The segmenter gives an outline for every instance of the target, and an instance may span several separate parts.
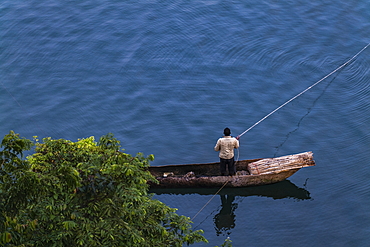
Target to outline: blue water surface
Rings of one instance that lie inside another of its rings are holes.
[[[99,137],[110,132],[121,141],[126,152],[133,154],[140,152],[156,155],[152,165],[214,162],[219,158],[212,148],[225,127],[230,127],[234,136],[240,134],[268,114],[348,61],[370,42],[370,2],[366,1],[196,1],[138,1],[92,0],[73,1],[41,0],[35,1],[5,0],[0,3],[0,135],[4,137],[11,129],[27,138],[34,136],[75,140],[91,136]],[[307,151],[314,151],[316,166],[303,169],[289,179],[289,183],[270,187],[230,191],[225,194],[233,196],[226,206],[221,204],[221,196],[217,195],[193,220],[195,229],[203,229],[210,244],[201,243],[195,246],[213,246],[222,244],[226,237],[230,237],[234,246],[368,246],[370,241],[369,189],[370,185],[369,151],[370,145],[370,48],[366,48],[348,64],[282,108],[242,136],[239,159],[271,157]],[[212,191],[195,193],[158,194],[154,197],[177,209],[178,213],[192,217],[212,198]],[[303,191],[304,197],[295,194]]]

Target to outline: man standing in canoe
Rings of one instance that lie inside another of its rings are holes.
[[[239,148],[239,143],[238,138],[231,137],[231,132],[229,128],[225,128],[224,131],[224,136],[221,138],[219,138],[214,149],[215,151],[219,151],[220,165],[221,176],[230,175],[235,175],[236,173],[235,163],[234,156],[234,149]],[[227,174],[226,168],[228,168],[228,172]]]

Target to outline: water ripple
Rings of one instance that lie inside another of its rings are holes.
[[[217,160],[217,154],[212,149],[224,126],[230,126],[234,134],[239,134],[273,110],[341,65],[368,43],[370,13],[368,1],[311,2],[302,0],[294,1],[149,1],[134,2],[110,0],[98,2],[88,1],[5,1],[0,4],[0,36],[0,80],[13,96],[0,89],[0,105],[1,133],[6,134],[11,128],[28,137],[40,135],[71,139],[113,132],[129,153],[143,152],[147,154],[154,153],[156,158],[152,165],[175,163],[199,163]],[[257,198],[249,198],[239,204],[238,218],[232,237],[237,246],[245,244],[245,229],[250,230],[248,240],[252,246],[287,246],[292,242],[316,246],[333,245],[332,239],[344,240],[354,238],[363,239],[362,209],[367,202],[364,192],[369,189],[369,127],[370,65],[368,48],[353,62],[268,118],[241,139],[240,158],[272,157],[279,146],[278,155],[310,150],[314,150],[317,166],[297,173],[292,179],[302,184],[308,178],[313,201],[299,203]],[[218,239],[213,236],[213,226],[211,221],[205,230],[212,245],[219,245]],[[360,240],[349,245],[364,246]],[[305,239],[307,226],[312,230]],[[247,220],[246,215],[253,215],[253,221]],[[279,231],[272,227],[280,224]],[[11,96],[21,104],[20,108]],[[282,223],[281,218],[290,219]],[[184,208],[185,213],[192,209]],[[340,224],[333,229],[338,220]],[[353,229],[346,229],[350,224]]]

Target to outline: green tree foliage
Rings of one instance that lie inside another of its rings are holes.
[[[232,247],[232,242],[230,238],[228,237],[227,237],[224,242],[220,247]],[[218,247],[217,245],[216,247]]]
[[[0,155],[0,246],[160,246],[180,246],[197,242],[208,242],[203,236],[201,230],[192,231],[189,218],[175,214],[176,209],[169,207],[147,194],[148,189],[147,180],[155,181],[147,169],[154,156],[145,157],[139,153],[135,157],[120,151],[120,142],[110,134],[102,136],[97,143],[93,137],[81,139],[76,142],[60,139],[45,138],[42,142],[35,140],[36,144],[35,152],[23,160],[23,152],[32,148],[34,142],[23,138],[11,131],[2,141]]]

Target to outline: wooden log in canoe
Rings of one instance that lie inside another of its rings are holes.
[[[313,153],[311,152],[302,153],[293,155],[289,155],[281,157],[264,159],[248,164],[248,169],[251,175],[255,175],[266,174],[270,174],[285,170],[295,169],[315,165],[313,159]]]
[[[283,156],[283,157],[263,159],[241,160],[236,162],[237,175],[231,176],[221,176],[219,169],[219,162],[202,164],[170,165],[149,167],[149,171],[159,181],[159,185],[153,182],[149,182],[151,187],[175,188],[176,187],[186,188],[207,187],[241,187],[261,185],[274,183],[282,181],[291,176],[301,168],[315,165],[312,152],[305,152],[305,153]]]

